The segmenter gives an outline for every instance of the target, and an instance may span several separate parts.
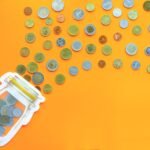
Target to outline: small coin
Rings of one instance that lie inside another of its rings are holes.
[[[107,41],[107,37],[105,35],[101,35],[99,38],[99,42],[102,44],[105,44]]]
[[[102,48],[102,53],[106,56],[108,56],[112,54],[112,47],[109,45],[104,45]]]
[[[140,35],[142,33],[142,29],[141,26],[137,25],[133,27],[132,32],[134,35]]]
[[[147,68],[147,73],[150,73],[150,65],[148,65]]]
[[[96,46],[93,44],[88,44],[86,47],[86,52],[89,54],[94,54],[96,51]]]
[[[39,86],[35,86],[35,88],[39,90],[40,92],[41,90],[41,88]]]
[[[31,81],[31,76],[27,74],[25,76],[24,74],[24,79],[29,82]]]
[[[129,43],[126,47],[126,53],[131,56],[136,55],[136,54],[138,50],[138,49],[137,45],[133,43]]]
[[[63,48],[65,49],[62,49],[60,53],[60,57],[65,60],[71,59],[72,55],[72,53],[70,49],[67,48]]]
[[[112,5],[112,1],[110,0],[103,0],[102,7],[103,9],[109,11],[107,10],[111,10],[113,6]]]
[[[134,5],[134,0],[124,0],[124,4],[123,2],[124,6],[124,7],[128,8],[132,8]]]
[[[86,34],[90,36],[94,35],[96,32],[96,28],[93,24],[89,24],[84,28],[86,29],[84,29]]]
[[[8,105],[15,105],[17,101],[17,99],[13,96],[10,94],[9,93],[6,97],[6,101]]]
[[[3,106],[0,110],[0,115],[3,116],[13,117],[12,110],[13,112],[14,107],[9,105],[5,105],[7,106]]]
[[[35,34],[33,33],[30,33],[26,34],[25,38],[26,42],[31,44],[31,43],[35,42],[36,38]]]
[[[113,35],[115,36],[113,36],[115,41],[119,41],[123,38],[122,37],[121,33],[118,32]]]
[[[123,66],[123,63],[121,59],[115,59],[113,63],[114,68],[119,69]]]
[[[35,85],[37,85],[43,83],[44,79],[44,75],[40,72],[35,72],[32,77],[32,80]]]
[[[79,71],[78,67],[74,66],[71,66],[69,69],[69,71],[70,75],[75,76],[77,75]]]
[[[24,47],[20,49],[20,55],[23,57],[28,57],[30,53],[30,49],[28,47]]]
[[[55,26],[53,30],[56,35],[59,35],[62,31],[61,27],[59,26]]]
[[[7,104],[6,101],[0,99],[0,109],[4,106],[8,105]]]
[[[57,19],[57,20],[59,23],[63,23],[65,20],[65,16],[62,14],[58,14]]]
[[[35,61],[39,63],[43,62],[45,59],[45,55],[43,53],[39,52],[40,53],[36,53],[34,57]]]
[[[45,37],[49,36],[50,34],[50,29],[47,27],[42,27],[40,31],[41,35]]]
[[[88,2],[86,5],[86,10],[89,12],[91,12],[95,10],[95,6],[94,3]]]
[[[13,113],[13,117],[19,118],[20,116],[21,118],[22,113],[23,113],[21,109],[17,108],[14,108],[12,112]]]
[[[6,126],[10,121],[10,117],[8,116],[0,116],[0,126]]]
[[[145,54],[148,56],[150,56],[150,47],[146,47],[145,50]]]
[[[40,7],[38,10],[38,17],[42,19],[45,19],[49,16],[50,12],[48,8],[46,7]]]
[[[32,28],[35,24],[34,20],[32,19],[27,19],[25,22],[25,26],[28,28]]]
[[[124,19],[123,18],[120,22],[120,26],[122,29],[126,29],[127,28],[129,24],[128,20]]]
[[[103,15],[101,19],[101,24],[106,26],[110,25],[111,21],[111,17],[108,15]]]
[[[20,64],[16,67],[16,72],[21,75],[23,75],[26,71],[26,67],[24,65]]]
[[[2,126],[0,126],[0,136],[3,136],[5,132],[5,128]]]
[[[27,17],[28,16],[32,14],[32,8],[30,7],[25,7],[24,9],[24,13]]]
[[[68,29],[68,34],[72,36],[75,36],[79,34],[79,29],[77,25],[70,25]]]
[[[139,61],[133,61],[131,65],[132,69],[135,70],[139,70],[141,65]]]
[[[59,12],[63,10],[64,8],[64,2],[62,1],[58,1],[54,0],[52,3],[52,9],[57,12]]]
[[[57,70],[59,66],[57,60],[53,59],[50,59],[46,64],[46,68],[51,72],[53,72]]]
[[[45,20],[45,24],[48,25],[52,25],[53,23],[53,19],[52,18],[48,18]]]
[[[50,40],[46,40],[45,42],[44,40],[43,47],[45,50],[49,50],[52,49],[52,42]]]
[[[78,21],[82,20],[83,19],[85,14],[83,10],[80,8],[78,8],[74,10],[73,13],[73,18]]]
[[[146,1],[143,3],[143,7],[145,11],[150,11],[150,1],[148,1],[150,0]]]
[[[43,87],[43,92],[47,94],[51,92],[52,92],[53,88],[50,84],[45,84]]]
[[[113,13],[114,16],[118,18],[119,17],[122,15],[122,10],[119,8],[114,8]]]
[[[56,84],[60,85],[64,84],[66,79],[64,75],[62,74],[57,74],[55,78],[55,80]]]
[[[128,12],[128,18],[131,20],[136,20],[138,17],[138,11],[136,10],[132,10]]]
[[[27,71],[30,73],[34,73],[37,72],[38,68],[38,66],[35,62],[32,62],[28,63],[27,67]]]
[[[56,42],[57,46],[61,47],[65,46],[66,42],[64,38],[58,38]]]
[[[98,65],[100,68],[104,68],[106,66],[106,62],[104,60],[100,60],[98,61]]]
[[[77,40],[76,40],[74,41],[73,41],[72,45],[72,49],[77,52],[78,50],[79,52],[82,48],[82,44],[81,41]]]
[[[89,60],[85,60],[82,64],[82,68],[87,71],[91,70],[92,66],[92,64]]]

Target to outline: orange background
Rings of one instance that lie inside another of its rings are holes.
[[[66,19],[65,23],[59,24],[56,20],[57,13],[51,10],[51,0],[0,0],[0,44],[1,48],[0,59],[0,74],[10,71],[14,71],[17,64],[26,64],[33,60],[34,53],[41,51],[46,55],[46,61],[51,58],[56,58],[60,64],[59,70],[54,73],[48,72],[45,67],[45,63],[39,64],[40,68],[39,71],[43,72],[45,76],[45,83],[51,83],[54,89],[52,93],[46,96],[46,102],[41,105],[40,111],[36,113],[28,126],[22,128],[12,141],[0,150],[42,150],[96,150],[150,150],[150,101],[149,96],[150,76],[146,71],[146,67],[150,62],[148,57],[144,55],[144,47],[150,44],[149,39],[150,37],[147,28],[149,21],[150,13],[144,11],[142,7],[144,0],[135,0],[135,7],[132,9],[137,9],[139,13],[139,18],[135,21],[129,21],[129,28],[125,30],[120,29],[118,24],[120,19],[117,19],[112,16],[112,11],[107,12],[100,8],[100,0],[65,0],[65,9],[62,13],[65,15]],[[58,57],[61,49],[53,45],[52,51],[46,51],[42,49],[42,44],[44,40],[49,39],[55,43],[56,38],[61,37],[65,37],[67,43],[66,47],[70,47],[72,41],[80,38],[84,44],[82,51],[78,53],[73,52],[73,56],[71,60],[65,62]],[[54,19],[54,23],[50,27],[51,31],[55,25],[60,25],[63,30],[62,35],[57,36],[51,33],[50,37],[46,38],[41,37],[39,31],[40,27],[45,26],[44,21],[37,18],[37,11],[40,6],[46,6],[50,8],[50,16]],[[72,19],[72,12],[76,7],[80,7],[84,9],[87,1],[95,2],[96,10],[91,13],[86,12],[85,19],[79,23]],[[102,55],[100,51],[102,46],[98,42],[98,37],[103,34],[108,36],[108,43],[113,47],[113,54],[107,57]],[[138,44],[139,50],[137,55],[132,57],[127,56],[125,52],[125,45],[130,42]],[[92,37],[86,37],[83,31],[84,27],[88,23],[92,23],[96,25],[97,29],[97,33]],[[76,37],[70,37],[66,31],[70,24],[77,24],[80,28],[80,34]],[[105,27],[100,24],[100,17],[105,14],[110,14],[112,18],[111,26]],[[24,39],[25,34],[31,31],[37,35],[37,41],[33,44],[27,44]],[[61,86],[55,85],[54,78],[57,73],[63,73],[66,77],[66,83]],[[86,59],[92,60],[93,65],[93,69],[88,72],[81,70],[81,63]],[[28,46],[31,50],[31,55],[27,58],[20,58],[19,51],[22,46]],[[72,65],[77,65],[80,69],[78,77],[71,77],[68,73],[68,67]],[[97,52],[93,55],[86,54],[85,47],[89,43],[95,43],[97,46]],[[112,68],[112,61],[116,58],[122,58],[125,66],[119,70]],[[142,35],[135,37],[131,32],[133,25],[140,25],[144,28]],[[122,4],[122,0],[113,1],[114,7],[118,7],[123,10],[123,14],[121,18],[127,18],[128,9],[124,8]],[[35,27],[31,29],[24,28],[24,21],[28,18],[33,18],[35,21]],[[132,61],[138,59],[142,65],[140,71],[133,71],[130,66]],[[33,12],[31,17],[24,16],[23,9],[27,6],[32,6]],[[121,32],[123,37],[120,42],[113,41],[113,34],[116,32]],[[99,59],[104,59],[107,64],[105,69],[98,68],[97,63]]]

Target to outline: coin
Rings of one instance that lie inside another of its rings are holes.
[[[77,75],[79,71],[77,67],[75,66],[71,66],[70,68],[69,66],[69,71],[70,75],[75,76]]]
[[[6,101],[8,105],[15,105],[17,101],[17,99],[13,96],[10,94],[9,93],[6,97]]]
[[[45,84],[43,87],[43,92],[47,94],[51,92],[52,92],[53,88],[50,84]]]
[[[65,2],[61,1],[54,0],[52,3],[52,9],[57,12],[59,12],[63,10],[64,8],[64,3]]]
[[[128,8],[132,8],[134,5],[134,0],[124,0],[124,4],[123,2],[124,6],[124,7]]]
[[[14,107],[9,105],[5,105],[7,106],[3,106],[0,110],[0,115],[3,116],[13,117],[12,110],[13,112]]]
[[[92,66],[92,64],[89,60],[85,60],[82,64],[82,68],[86,71],[87,71],[91,70]]]
[[[132,69],[135,70],[139,70],[141,65],[139,61],[133,61],[131,65]]]
[[[38,17],[42,19],[45,19],[49,16],[50,12],[48,8],[46,7],[40,7],[38,10]]]
[[[113,36],[115,41],[119,41],[123,38],[122,37],[121,33],[118,32],[113,35],[115,36]]]
[[[32,28],[33,27],[35,23],[33,19],[27,19],[25,22],[25,26],[28,28]]]
[[[105,44],[107,41],[107,37],[105,35],[101,35],[99,38],[99,42],[102,44]]]
[[[98,65],[100,68],[104,68],[106,66],[106,62],[104,60],[100,60],[98,61]]]
[[[38,66],[35,62],[32,62],[28,63],[27,67],[27,71],[30,73],[34,73],[37,72],[38,68]]]
[[[84,28],[86,29],[84,29],[86,34],[90,36],[94,35],[96,32],[96,28],[93,24],[89,24]]]
[[[81,41],[77,40],[75,40],[72,44],[72,49],[77,52],[78,50],[79,52],[82,48],[82,44]]]
[[[53,21],[53,19],[52,18],[48,18],[45,20],[45,24],[48,25],[52,25]]]
[[[25,7],[24,10],[24,14],[28,16],[32,14],[32,8],[30,7]]]
[[[24,79],[29,82],[31,81],[31,76],[27,74],[25,76],[24,74]]]
[[[35,86],[35,88],[39,90],[40,92],[41,90],[41,88],[39,86]]]
[[[86,4],[86,10],[90,12],[91,12],[95,10],[95,5],[93,3],[89,2]]]
[[[103,15],[101,18],[101,23],[106,26],[110,25],[111,21],[111,19],[109,15]]]
[[[65,60],[71,59],[72,55],[72,53],[70,49],[67,48],[63,48],[65,49],[62,49],[60,53],[60,57]]]
[[[43,53],[39,52],[40,53],[36,53],[34,57],[35,61],[39,63],[43,62],[45,59],[45,55]]]
[[[72,36],[75,36],[79,34],[79,29],[77,25],[70,25],[68,29],[68,34]]]
[[[27,43],[32,44],[34,41],[35,43],[36,37],[34,33],[28,33],[27,35],[26,33],[25,39]]]
[[[45,50],[49,50],[52,49],[52,42],[50,40],[46,40],[45,42],[44,40],[43,47]]]
[[[150,73],[150,65],[148,65],[147,68],[147,73]]]
[[[21,118],[22,113],[23,113],[21,109],[17,108],[14,108],[12,112],[13,113],[13,117],[19,118],[20,116]]]
[[[122,10],[119,8],[114,8],[113,13],[114,16],[118,18],[119,17],[122,15]]]
[[[10,117],[8,116],[0,116],[0,126],[6,126],[10,121]]]
[[[111,55],[112,53],[112,47],[109,45],[104,45],[102,48],[102,53],[107,56]]]
[[[146,47],[145,50],[145,54],[148,56],[150,56],[150,47]]]
[[[8,105],[7,104],[6,101],[0,99],[0,109],[4,106]]]
[[[136,20],[138,17],[138,11],[136,10],[132,10],[128,12],[128,18],[131,20]]]
[[[55,26],[53,30],[56,35],[59,35],[62,31],[61,27],[59,26]]]
[[[129,43],[126,47],[126,53],[131,56],[135,55],[137,53],[138,49],[137,45],[133,43]]]
[[[57,84],[61,85],[64,84],[66,79],[64,75],[62,74],[57,74],[55,78],[56,85]]]
[[[26,57],[29,56],[30,52],[30,49],[28,47],[24,47],[20,49],[20,54],[22,57]]]
[[[5,132],[5,128],[2,126],[0,126],[0,136],[4,136],[3,135]]]
[[[59,23],[63,23],[65,20],[65,16],[62,14],[58,14],[57,19],[57,20]]]
[[[24,65],[20,64],[16,67],[16,72],[21,75],[23,75],[26,71],[26,67]]]
[[[103,9],[108,11],[108,10],[112,9],[112,0],[103,0],[102,5],[102,7]]]
[[[53,72],[57,70],[59,66],[57,60],[53,59],[50,59],[46,64],[46,68],[51,72]]]
[[[89,54],[94,54],[96,51],[96,46],[93,44],[88,44],[86,47],[86,52]]]
[[[133,27],[132,32],[134,35],[140,35],[142,33],[142,29],[141,26],[137,25]]]
[[[85,14],[84,15],[84,11],[80,8],[78,8],[74,10],[73,13],[73,18],[78,21],[82,20],[83,19]]]
[[[123,66],[123,63],[121,59],[115,59],[113,63],[114,68],[119,69]]]
[[[150,1],[146,1],[143,3],[143,7],[145,11],[150,11]]]
[[[44,79],[44,75],[40,72],[35,72],[32,77],[32,79],[33,83],[37,85],[43,83]]]
[[[120,21],[120,27],[123,29],[127,28],[129,24],[128,21],[129,20],[123,19]]]
[[[61,47],[65,46],[66,42],[64,38],[58,38],[56,42],[57,46]]]
[[[49,28],[45,26],[46,27],[42,27],[40,30],[41,35],[45,37],[49,36],[50,34],[50,29]]]

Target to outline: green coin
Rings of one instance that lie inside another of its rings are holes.
[[[26,67],[23,65],[21,64],[16,67],[16,72],[21,75],[23,75],[26,71]]]
[[[47,27],[42,27],[40,31],[41,35],[45,37],[49,36],[50,34],[50,29]]]
[[[22,49],[21,47],[20,54],[22,57],[26,57],[29,56],[30,52],[29,48],[25,47],[23,47]]]
[[[44,82],[44,75],[40,72],[35,72],[32,77],[32,80],[34,84],[38,85]]]
[[[3,126],[7,126],[5,125],[9,124],[10,120],[10,117],[8,116],[0,116],[0,125]]]
[[[25,76],[24,74],[24,79],[29,82],[31,81],[31,76],[27,74]]]
[[[123,66],[123,63],[121,59],[115,59],[113,63],[114,68],[119,69]]]
[[[78,35],[79,33],[79,29],[77,25],[71,25],[70,27],[69,25],[68,31],[69,35],[74,36]]]
[[[51,18],[47,18],[45,21],[46,26],[47,25],[51,25],[53,23],[53,19]]]
[[[66,48],[65,47],[62,51],[61,49],[60,56],[61,58],[65,60],[71,59],[72,55],[72,53],[70,49]]]
[[[143,5],[144,10],[146,11],[150,11],[150,1],[145,1]]]
[[[111,55],[112,51],[112,50],[111,46],[107,45],[104,45],[102,48],[102,53],[107,56],[110,55]]]
[[[93,3],[89,2],[86,4],[86,10],[90,12],[91,12],[95,10],[95,5]]]
[[[147,68],[147,72],[150,73],[150,65],[148,65]]]
[[[137,26],[139,25],[135,26],[134,26],[132,30],[132,33],[135,35],[140,35],[142,31],[142,30],[141,26]]]
[[[32,28],[34,25],[35,24],[33,19],[27,19],[25,22],[25,26],[28,28]]]
[[[38,68],[38,66],[35,62],[32,62],[28,63],[27,67],[27,71],[30,73],[34,73],[37,72]]]
[[[31,43],[35,42],[36,38],[36,37],[34,33],[28,33],[25,37],[25,39],[27,43]]]
[[[128,12],[128,18],[132,20],[136,20],[138,17],[138,11],[136,10],[132,10]]]
[[[93,44],[88,44],[86,47],[86,52],[89,54],[94,54],[96,51],[96,46]]]
[[[34,57],[35,61],[39,63],[43,62],[45,59],[45,55],[42,53],[36,53]]]
[[[111,17],[108,15],[103,15],[101,19],[101,23],[106,26],[110,24],[111,22]]]
[[[50,84],[45,84],[43,88],[43,92],[47,94],[48,93],[52,92],[53,88]]]
[[[58,85],[64,84],[65,80],[65,76],[62,74],[58,74],[57,76],[56,74],[55,80],[56,84],[60,84]]]
[[[44,40],[43,47],[45,50],[49,50],[52,49],[52,42],[50,40],[46,40],[45,42]]]

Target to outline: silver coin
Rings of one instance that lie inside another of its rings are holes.
[[[21,116],[22,114],[22,110],[18,108],[14,108],[12,114],[13,112],[13,117],[17,117],[17,118]]]
[[[80,51],[82,49],[82,45],[81,41],[77,40],[73,42],[72,45],[72,49],[75,51]]]
[[[53,72],[57,70],[58,68],[58,64],[57,60],[53,59],[52,59],[48,61],[46,65],[46,67],[49,71]]]
[[[17,99],[13,96],[10,94],[6,96],[6,101],[8,105],[15,105],[17,101]]]
[[[82,9],[78,8],[74,10],[73,13],[73,17],[75,20],[79,20],[78,21],[83,19],[85,14],[84,15],[84,11]]]
[[[35,72],[32,77],[32,79],[33,83],[37,85],[40,84],[44,82],[44,75],[40,72]]]
[[[50,13],[49,9],[46,7],[40,7],[38,11],[38,16],[39,18],[44,19],[48,17]]]
[[[52,3],[52,9],[57,12],[59,12],[63,10],[64,8],[64,2],[60,0],[54,0]]]

